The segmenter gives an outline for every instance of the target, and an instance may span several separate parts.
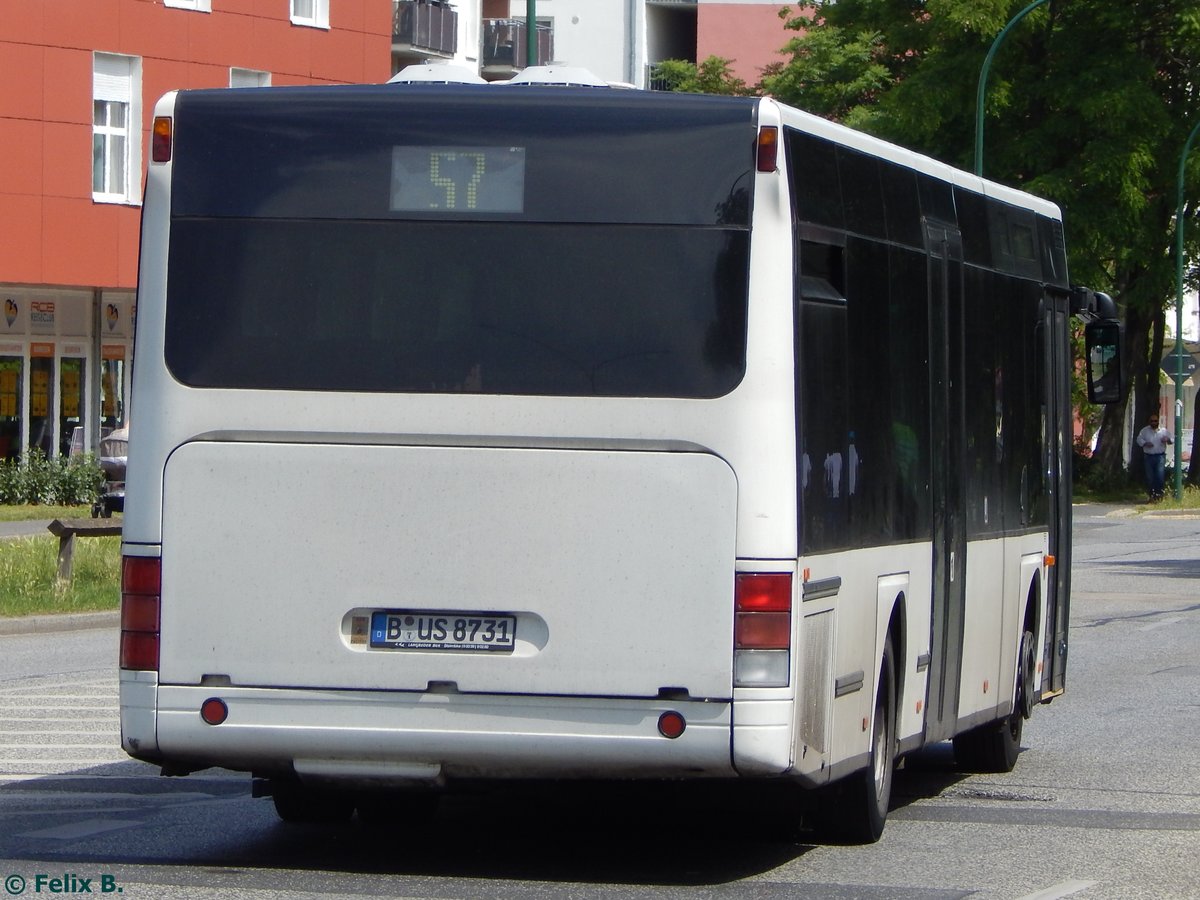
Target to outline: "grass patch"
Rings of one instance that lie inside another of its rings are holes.
[[[1100,489],[1084,484],[1075,484],[1073,500],[1077,503],[1085,503],[1118,504],[1133,507],[1140,513],[1167,510],[1200,510],[1200,487],[1184,485],[1182,498],[1178,499],[1174,497],[1173,477],[1168,469],[1164,497],[1156,503],[1150,503],[1144,488],[1139,485],[1131,485],[1114,488]]]
[[[1085,484],[1075,483],[1073,490],[1073,501],[1077,503],[1091,503],[1135,505],[1146,502],[1147,496],[1144,489],[1129,487],[1108,487],[1098,488]]]
[[[91,516],[91,505],[69,506],[41,505],[22,504],[20,505],[0,505],[0,522],[61,519],[72,518],[87,518]]]
[[[1181,499],[1175,499],[1173,482],[1169,473],[1165,488],[1164,498],[1155,503],[1146,505],[1147,511],[1153,510],[1174,509],[1191,510],[1200,509],[1200,488],[1193,486],[1184,485]],[[1144,493],[1139,499],[1145,505],[1146,501]]]
[[[0,540],[0,618],[42,614],[113,610],[120,606],[120,536],[76,539],[73,562],[73,577],[70,585],[56,585],[58,538],[49,535]]]

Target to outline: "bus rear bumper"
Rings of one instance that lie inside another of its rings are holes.
[[[164,764],[185,770],[215,766],[273,776],[295,773],[312,780],[398,786],[455,778],[626,777],[727,777],[735,774],[730,757],[731,703],[688,700],[553,697],[181,686],[157,686],[157,745]],[[228,708],[228,718],[219,725],[206,724],[199,713],[203,702],[218,697]],[[679,713],[687,723],[682,735],[672,739],[659,734],[659,716],[667,712]]]

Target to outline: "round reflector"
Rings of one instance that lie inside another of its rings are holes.
[[[658,722],[658,731],[665,737],[672,739],[677,738],[683,734],[686,728],[686,722],[682,715],[671,710],[660,715]]]
[[[218,725],[223,723],[227,719],[228,713],[228,708],[225,702],[218,698],[209,698],[202,704],[201,711],[201,716],[204,722],[211,725]]]

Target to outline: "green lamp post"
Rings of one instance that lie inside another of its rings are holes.
[[[532,67],[537,65],[538,49],[538,41],[536,11],[536,0],[526,0],[526,67]]]
[[[975,147],[975,164],[974,173],[979,176],[983,176],[983,144],[984,104],[987,79],[992,61],[1001,43],[1011,29],[1031,11],[1049,1],[1047,0],[1035,0],[1015,15],[995,38],[982,66],[977,87]]]

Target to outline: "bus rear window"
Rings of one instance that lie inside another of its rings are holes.
[[[389,392],[715,397],[733,390],[744,371],[754,105],[710,98],[682,104],[631,92],[592,92],[586,104],[570,91],[512,92],[499,104],[495,90],[393,89],[183,93],[177,101],[165,349],[167,365],[178,380],[194,387]]]
[[[167,364],[177,379],[195,387],[400,392],[462,392],[512,394],[715,397],[733,390],[744,369],[748,232],[668,226],[435,223],[326,222],[212,219],[175,221],[172,228],[166,343]]]

